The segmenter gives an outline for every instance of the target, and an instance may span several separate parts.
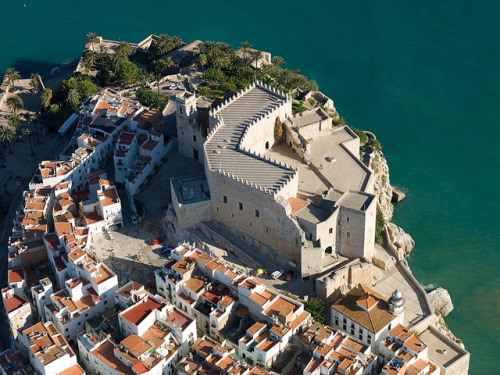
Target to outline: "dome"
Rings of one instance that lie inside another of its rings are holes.
[[[402,299],[402,297],[403,297],[401,292],[397,289],[393,292],[393,295],[394,299]]]

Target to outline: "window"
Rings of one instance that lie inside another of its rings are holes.
[[[219,207],[216,207],[216,211],[219,211]]]
[[[347,237],[350,238],[350,232],[347,232]]]
[[[255,209],[255,217],[259,218],[260,216],[260,211],[257,209]]]
[[[371,335],[368,334],[367,337],[367,343],[370,344],[371,344]]]
[[[333,232],[333,228],[329,228],[329,234],[332,234]]]
[[[195,143],[197,140],[197,139],[196,135],[193,135],[192,138]]]
[[[223,203],[226,203],[226,205],[228,201],[227,196],[223,195]]]
[[[347,216],[346,221],[349,222],[349,217],[348,218]]]
[[[183,114],[183,108],[181,107],[179,107],[180,114]]]
[[[358,336],[360,340],[363,340],[363,332],[360,331],[359,334],[359,336]]]
[[[239,202],[238,205],[239,210],[243,211],[243,203]]]
[[[250,226],[252,226],[252,222],[250,220],[249,225]]]
[[[66,327],[65,332],[68,332],[69,330],[69,328],[67,328]]]
[[[82,325],[81,324],[81,322],[78,322],[78,326]]]
[[[230,215],[233,217],[231,218],[234,218],[234,214]]]
[[[355,332],[354,327],[353,329],[352,327],[350,331],[352,336],[353,334],[354,336]]]
[[[105,306],[108,302],[106,299],[104,302],[104,304]]]
[[[335,325],[339,326],[337,325],[339,325],[339,321],[338,317],[335,317]]]

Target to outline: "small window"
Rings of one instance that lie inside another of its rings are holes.
[[[216,207],[216,211],[219,211],[219,207]]]
[[[250,220],[249,225],[250,226],[252,226],[252,222]]]
[[[234,212],[232,215],[232,218],[234,218]]]
[[[78,326],[82,325],[81,324],[81,322],[78,322]]]
[[[255,209],[255,217],[259,218],[260,217],[260,213],[258,209]]]
[[[69,328],[67,328],[66,327],[65,332],[68,332],[69,330]]]
[[[349,222],[349,217],[348,218],[347,216],[346,221]]]
[[[243,211],[243,203],[239,202],[238,204],[239,210]]]
[[[227,196],[223,195],[223,203],[226,203],[226,205],[228,201]]]
[[[350,238],[350,232],[347,232],[347,237]]]
[[[104,302],[104,304],[105,306],[108,302],[106,299]]]
[[[332,234],[333,232],[333,228],[329,228],[329,234]]]
[[[193,135],[192,138],[195,143],[197,140],[197,139],[196,135]]]

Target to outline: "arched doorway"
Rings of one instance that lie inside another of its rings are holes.
[[[325,254],[333,254],[333,250],[332,246],[330,246],[325,249]]]

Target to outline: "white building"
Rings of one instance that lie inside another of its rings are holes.
[[[331,326],[347,333],[358,339],[371,347],[373,351],[377,352],[381,341],[385,339],[388,335],[390,330],[403,322],[404,313],[404,309],[397,313],[391,313],[389,310],[389,303],[384,297],[367,287],[360,285],[349,292],[331,305]],[[399,293],[395,291],[395,295]]]
[[[3,302],[9,323],[14,339],[16,339],[18,335],[18,330],[22,330],[31,325],[32,321],[31,307],[28,301],[19,295],[12,289],[9,287],[2,289],[2,298]]]
[[[82,368],[78,365],[76,355],[65,339],[52,322],[44,323],[40,322],[21,332],[18,339],[22,349],[36,370],[38,374],[45,375],[84,375],[85,373]]]

